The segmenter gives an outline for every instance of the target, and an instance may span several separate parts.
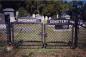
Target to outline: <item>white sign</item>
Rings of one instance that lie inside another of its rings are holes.
[[[40,19],[18,19],[18,22],[30,23],[41,23]]]
[[[48,24],[68,24],[69,22],[69,20],[48,20]]]
[[[10,19],[10,22],[15,22],[16,21],[14,15],[14,9],[10,8],[5,8],[7,9],[3,9],[5,15],[9,15]]]

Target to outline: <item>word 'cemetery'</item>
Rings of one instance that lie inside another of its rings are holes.
[[[58,24],[62,25],[61,24],[67,25],[69,22],[69,20],[48,20],[48,23],[52,25]]]

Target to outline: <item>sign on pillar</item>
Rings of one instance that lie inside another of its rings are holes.
[[[5,15],[9,15],[10,21],[11,22],[15,22],[16,21],[15,18],[14,13],[14,9],[12,8],[5,8],[7,9],[3,9],[3,11]]]

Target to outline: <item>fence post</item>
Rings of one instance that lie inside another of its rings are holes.
[[[9,15],[5,15],[5,22],[6,26],[7,38],[7,43],[9,44],[11,41],[11,25]]]
[[[76,17],[75,22],[75,35],[74,46],[75,44],[74,48],[77,48],[78,44],[78,19]]]
[[[73,42],[73,47],[72,48],[74,49],[78,47],[78,20],[77,16],[74,16],[74,23],[75,21],[74,26],[74,35],[75,33],[74,37]]]
[[[46,31],[46,24],[42,23],[42,42],[43,46],[41,47],[46,48],[46,39],[45,38],[47,35],[45,29]]]
[[[14,23],[11,23],[11,35],[12,41],[14,44]]]

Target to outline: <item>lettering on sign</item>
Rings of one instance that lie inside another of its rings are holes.
[[[62,25],[63,23],[65,25],[69,23],[69,20],[48,20],[48,24],[54,25],[58,24]]]
[[[40,23],[42,22],[38,19],[18,19],[18,22],[29,23]]]

